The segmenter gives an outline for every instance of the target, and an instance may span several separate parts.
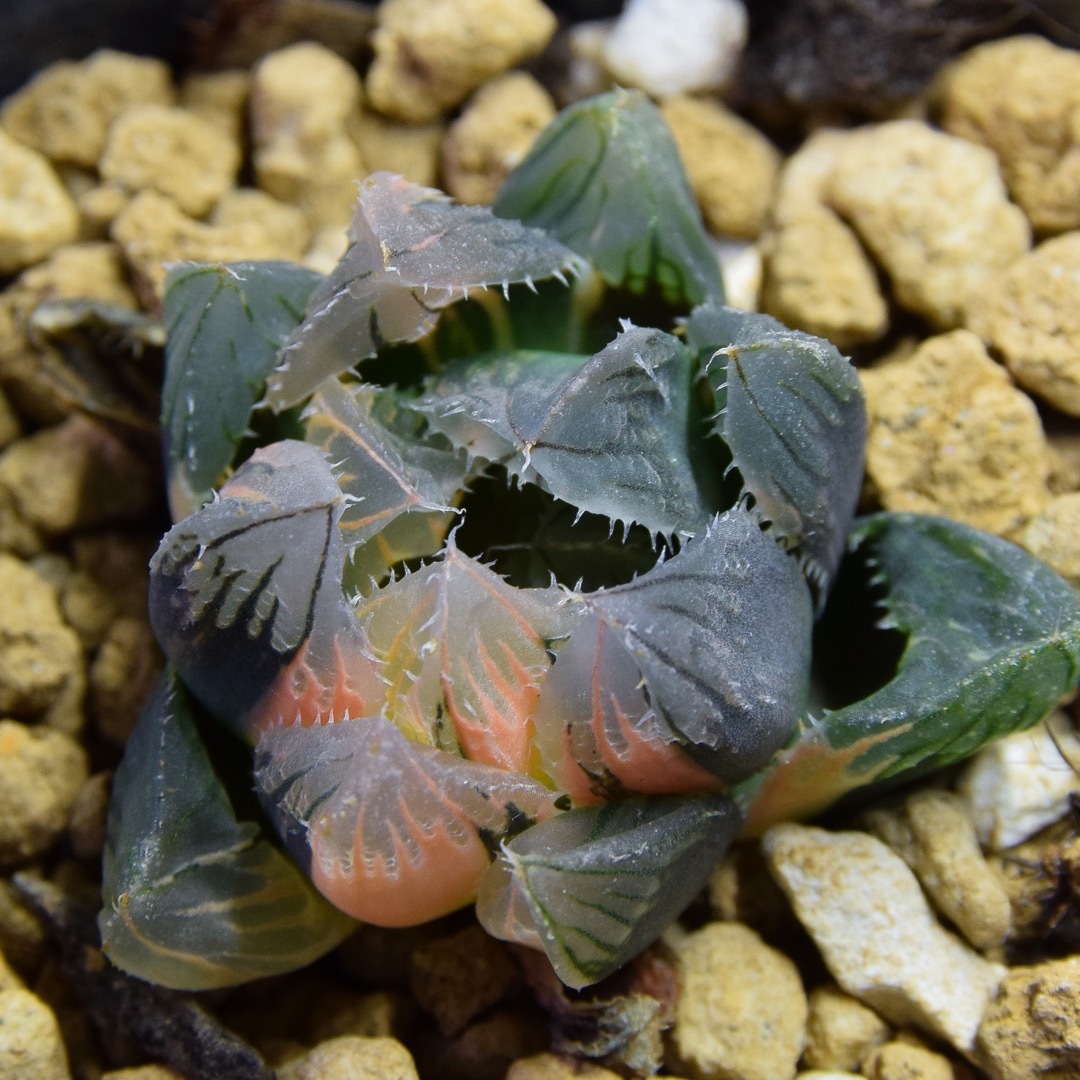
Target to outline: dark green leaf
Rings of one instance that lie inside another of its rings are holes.
[[[224,265],[182,264],[170,270],[163,304],[167,326],[166,373],[162,399],[162,425],[169,479],[169,496],[174,519],[179,519],[203,504],[225,474],[246,431],[252,406],[258,401],[281,346],[300,320],[320,277],[311,270],[281,261]]]
[[[257,824],[239,821],[201,742],[193,718],[194,705],[174,675],[166,675],[140,719],[115,777],[104,864],[104,908],[100,920],[104,951],[117,966],[144,979],[178,989],[204,989],[226,986],[304,966],[338,944],[356,924],[324,902],[297,867],[263,837]]]
[[[1076,688],[1080,675],[1080,605],[1070,586],[1033,556],[1005,541],[943,518],[881,513],[861,521],[852,536],[850,557],[868,563],[884,593],[882,625],[907,636],[895,677],[878,691],[811,724],[763,775],[746,784],[745,798],[752,800],[751,817],[755,827],[789,816],[809,816],[847,792],[874,782],[912,777],[963,759],[996,738],[1034,725]]]
[[[730,799],[709,796],[630,799],[608,805],[571,810],[526,831],[508,843],[482,883],[477,910],[482,925],[495,936],[544,949],[561,981],[574,988],[587,987],[615,971],[659,936],[704,885],[712,869],[738,831],[741,821]]]
[[[709,300],[723,302],[723,287],[717,260],[711,247],[672,137],[658,109],[640,92],[618,90],[568,106],[542,133],[523,162],[507,178],[492,206],[496,214],[542,228],[590,261],[609,284],[640,293],[655,285],[672,304],[688,306]]]

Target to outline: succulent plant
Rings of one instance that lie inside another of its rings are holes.
[[[363,180],[348,252],[328,278],[284,263],[175,267],[169,276],[163,425],[174,525],[151,562],[151,618],[170,666],[135,730],[116,778],[105,863],[103,938],[109,957],[132,973],[178,988],[216,987],[303,965],[335,945],[360,919],[391,927],[424,922],[472,902],[492,934],[542,949],[570,987],[596,983],[650,943],[691,899],[734,836],[783,817],[809,815],[857,788],[898,781],[963,758],[996,736],[1036,723],[1078,682],[1080,609],[1067,584],[1015,546],[941,519],[881,513],[853,523],[861,482],[866,410],[855,369],[828,343],[724,305],[721,278],[667,130],[643,96],[617,92],[566,109],[508,180],[492,212],[382,173]]]

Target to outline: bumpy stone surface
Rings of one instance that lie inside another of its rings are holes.
[[[780,154],[763,134],[718,102],[709,99],[675,96],[661,103],[661,111],[676,141],[692,188],[701,208],[706,225],[715,234],[747,239],[756,238],[760,233],[774,196],[780,164]]]
[[[675,1052],[691,1075],[703,1077],[737,1077],[741,1080],[782,1080],[794,1077],[804,1041],[807,1010],[806,998],[797,968],[787,957],[763,943],[755,932],[738,923],[713,923],[686,936],[676,944],[683,987],[677,1003],[673,1042]]]
[[[420,1080],[410,1054],[398,1040],[386,1038],[365,1038],[353,1036],[342,1036],[324,1042],[302,1058],[287,1063],[277,1071],[278,1080]]]
[[[863,1066],[862,1073],[869,1080],[954,1080],[954,1070],[948,1059],[924,1047],[901,1041],[894,1041],[872,1051]]]
[[[926,339],[911,357],[860,372],[867,399],[869,422],[866,462],[867,477],[885,509],[945,515],[990,532],[1005,534],[1023,524],[1049,502],[1047,445],[1033,401],[1012,385],[1005,371],[988,357],[979,339],[963,330]]]
[[[117,618],[111,625],[94,658],[89,671],[89,704],[97,733],[113,745],[122,746],[133,729],[143,705],[151,693],[163,666],[163,661],[145,613]]]
[[[127,109],[113,122],[99,166],[102,180],[119,184],[130,191],[153,190],[172,197],[184,212],[197,217],[204,215],[235,182],[241,155],[237,141],[212,124],[183,109],[159,105],[141,105]]]
[[[413,953],[411,984],[416,1000],[422,1008],[433,1016],[442,1034],[451,1037],[463,1030],[473,1018],[505,997],[521,984],[521,972],[503,944],[490,937],[478,926],[471,926],[457,934],[422,945]]]
[[[512,1064],[504,1080],[620,1080],[620,1074],[597,1065],[585,1064],[561,1058],[550,1052],[519,1060]]]
[[[71,1075],[59,1026],[52,1010],[38,997],[23,988],[0,991],[0,1080],[69,1080]]]
[[[888,275],[897,301],[943,330],[960,325],[968,302],[992,274],[1010,264],[1030,247],[1030,225],[1020,209],[1009,202],[994,155],[987,150],[914,121],[900,120],[859,129],[848,135],[827,184],[826,197],[833,208],[850,223]]]
[[[78,234],[79,218],[77,208],[47,160],[42,155],[0,132],[0,274],[14,273],[42,259],[55,249],[74,240]]]
[[[300,206],[314,228],[348,223],[356,195],[356,183],[366,171],[353,135],[360,116],[361,89],[359,76],[351,66],[327,48],[313,43],[301,43],[269,54],[254,67],[250,103],[250,123],[255,174],[258,186],[277,198]]]
[[[539,132],[555,117],[556,107],[549,93],[531,76],[523,72],[512,72],[484,85],[470,100],[461,115],[449,128],[443,146],[443,176],[447,192],[462,202],[474,204],[491,203],[507,174],[526,156]]]
[[[152,191],[144,191],[135,197],[113,223],[112,235],[131,270],[141,301],[152,310],[159,307],[166,274],[165,263],[186,260],[210,262],[283,258],[281,243],[264,222],[242,221],[229,225],[205,224],[184,214],[171,198]]]
[[[1001,880],[986,862],[978,843],[973,822],[961,797],[946,791],[922,790],[913,794],[895,809],[876,808],[868,812],[867,820],[872,830],[911,866],[923,887],[939,912],[952,922],[976,949],[985,951],[1001,945],[1011,930],[1011,913],[1008,895]]]
[[[233,140],[240,142],[245,134],[246,124],[246,113],[251,87],[251,74],[245,70],[227,70],[211,72],[198,72],[187,76],[180,87],[180,105],[191,114],[216,127]]]
[[[542,51],[556,30],[556,16],[539,0],[387,0],[378,9],[378,22],[372,41],[376,56],[367,76],[366,89],[373,108],[391,117],[413,123],[433,121],[463,102],[480,85]]]
[[[1049,565],[1076,588],[1080,590],[1080,492],[1071,492],[1055,498],[1037,515],[1026,526],[1019,538],[1020,543],[1029,551]]]
[[[604,64],[619,85],[638,87],[658,97],[679,93],[723,87],[730,80],[747,38],[748,18],[742,0],[630,0],[603,45]]]
[[[823,189],[848,136],[838,131],[822,131],[810,137],[782,168],[771,220],[761,240],[764,263],[762,309],[792,327],[827,338],[843,349],[878,339],[888,327],[888,307],[878,285],[876,270],[852,229],[823,202]]]
[[[970,302],[965,324],[999,352],[1018,384],[1067,413],[1080,416],[1080,232],[1072,232],[1045,242],[989,281]]]
[[[46,534],[59,535],[78,528],[139,519],[158,505],[157,471],[101,423],[75,413],[58,426],[39,431],[15,443],[0,455],[0,486],[9,491],[24,518]]]
[[[280,253],[277,258],[300,262],[311,240],[311,231],[303,214],[297,207],[281,201],[258,189],[245,187],[231,190],[222,197],[214,208],[209,223],[215,227],[227,229],[237,226],[259,227],[276,241]]]
[[[77,637],[62,619],[55,591],[28,566],[10,555],[0,554],[0,648],[0,716],[39,719],[68,731],[76,731],[81,726],[85,678],[81,648]]]
[[[803,1064],[817,1070],[855,1071],[871,1050],[889,1039],[890,1027],[875,1012],[834,984],[827,984],[816,988],[809,994],[809,1009],[806,1031],[806,1046],[802,1059]]]
[[[881,842],[864,833],[835,833],[800,825],[786,824],[773,827],[763,838],[763,848],[773,870],[802,923],[816,943],[833,977],[842,987],[896,1025],[916,1024],[964,1051],[971,1050],[982,1014],[1006,969],[982,959],[936,921],[910,868]]]
[[[62,732],[40,725],[32,727],[13,720],[0,720],[0,865],[20,865],[47,851],[63,832],[76,797],[88,774],[86,755],[81,746]]]
[[[1006,976],[994,1001],[990,1004],[978,1033],[978,1048],[993,1080],[1028,1080],[1041,1076],[1075,1076],[1077,1049],[1080,1045],[1080,955],[1032,966],[1013,968]]]
[[[944,71],[939,81],[940,121],[948,131],[991,148],[1000,159],[1003,176],[1015,201],[1024,209],[1038,232],[1051,233],[1080,227],[1080,54],[1036,36],[1018,36],[976,47]]]
[[[387,171],[401,175],[411,182],[431,187],[439,187],[443,140],[446,128],[442,121],[423,124],[408,124],[388,119],[367,109],[361,117],[357,129],[357,139],[366,169],[370,172]]]
[[[1053,738],[1043,725],[1007,736],[982,749],[964,768],[960,781],[960,791],[968,803],[980,842],[994,851],[1001,851],[1016,845],[1069,812],[1069,794],[1080,790],[1080,777],[1062,756],[1059,745],[1074,762],[1080,762],[1080,745],[1067,715],[1060,712],[1052,715],[1047,722],[1053,729]]]
[[[95,168],[105,147],[109,126],[128,106],[143,104],[172,104],[174,95],[169,68],[162,61],[101,49],[84,61],[55,63],[41,72],[19,92],[8,99],[0,113],[0,123],[11,135],[55,161]]]

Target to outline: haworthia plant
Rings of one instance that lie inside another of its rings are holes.
[[[509,180],[492,213],[382,173],[363,181],[349,252],[326,280],[285,264],[177,268],[169,279],[165,451],[177,520],[151,562],[150,614],[171,674],[142,717],[114,786],[102,927],[106,950],[122,967],[176,987],[216,986],[298,966],[337,943],[354,918],[392,926],[426,921],[474,901],[489,932],[545,951],[560,978],[575,988],[601,980],[651,942],[689,901],[739,830],[817,811],[839,796],[957,760],[997,736],[1035,723],[1078,683],[1080,610],[1068,585],[1017,548],[945,521],[889,514],[852,522],[861,481],[866,409],[854,369],[830,344],[724,305],[719,272],[666,128],[643,96],[614,92],[563,112]],[[884,658],[876,685],[845,686],[845,650],[879,634]]]

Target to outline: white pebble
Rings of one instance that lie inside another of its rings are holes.
[[[842,988],[896,1025],[916,1024],[966,1052],[973,1047],[980,1020],[1007,969],[986,961],[937,922],[911,869],[885,845],[863,832],[834,833],[797,824],[777,825],[763,837],[763,850],[772,871],[794,907],[796,915],[816,943],[830,971]]]
[[[630,0],[603,45],[604,61],[612,77],[622,85],[637,87],[657,96],[722,87],[730,77],[747,39],[748,19],[742,0]]]
[[[1056,713],[1045,722],[1053,726],[1053,739],[1044,724],[1006,737],[985,748],[968,764],[960,783],[960,791],[968,803],[980,842],[996,852],[1024,841],[1046,826],[1058,820],[1069,811],[1069,793],[1080,792],[1080,776],[1058,750],[1060,744],[1076,766],[1080,766],[1080,744],[1065,713]]]

